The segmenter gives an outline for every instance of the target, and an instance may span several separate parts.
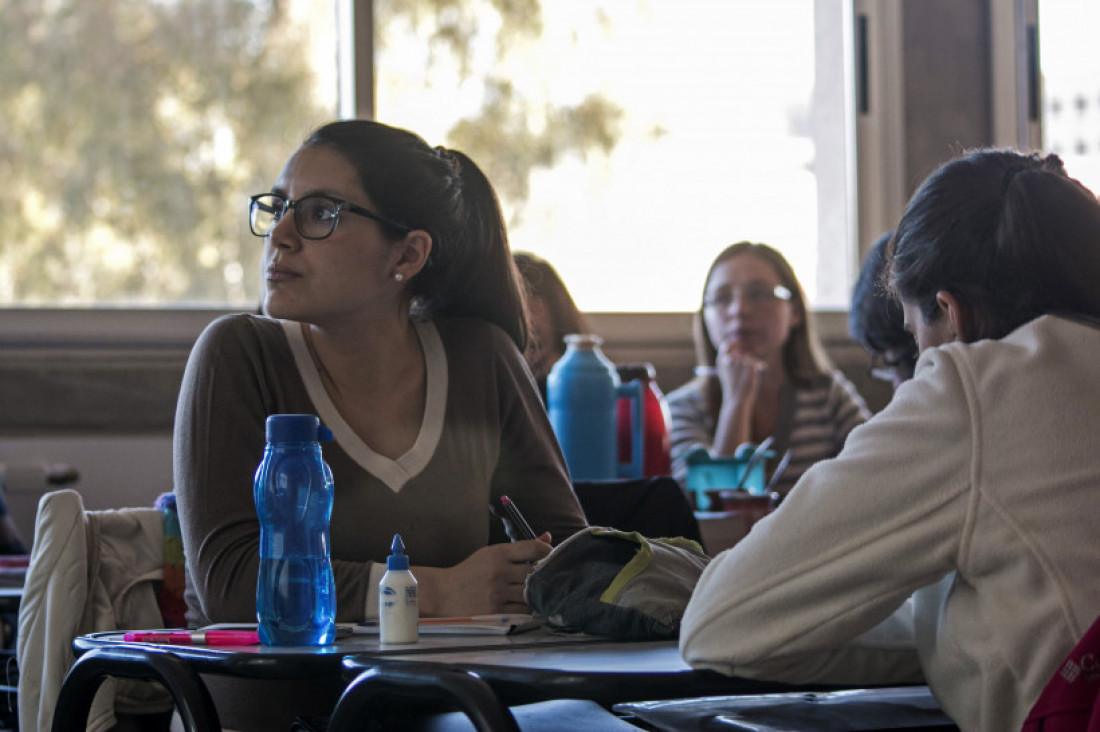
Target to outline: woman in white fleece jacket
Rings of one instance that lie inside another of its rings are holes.
[[[925,679],[944,709],[963,730],[1018,730],[1032,704],[1071,648],[1100,613],[1100,452],[1096,445],[1100,427],[1100,204],[1091,192],[1067,176],[1058,157],[981,149],[945,164],[922,185],[909,204],[895,234],[889,278],[921,351],[915,377],[901,386],[885,410],[851,434],[840,456],[811,467],[780,507],[734,548],[716,557],[700,580],[683,620],[680,648],[689,664],[733,675],[796,682],[823,681],[864,685]],[[884,646],[860,635],[896,611],[912,594],[916,648]]]

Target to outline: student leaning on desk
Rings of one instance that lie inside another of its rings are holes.
[[[739,446],[773,437],[778,455],[790,450],[790,462],[774,487],[784,495],[804,471],[816,461],[837,455],[851,431],[871,414],[852,384],[829,364],[807,310],[805,294],[791,266],[779,251],[763,243],[739,242],[725,248],[715,257],[704,279],[702,302],[692,324],[697,358],[696,378],[668,394],[673,475],[683,481],[688,471],[688,456],[702,448],[715,458],[734,456]]]
[[[264,418],[275,413],[315,413],[336,437],[322,449],[336,481],[331,536],[339,621],[355,621],[377,616],[377,588],[395,531],[403,536],[419,583],[422,615],[465,615],[528,611],[522,594],[531,563],[550,552],[549,536],[560,542],[586,524],[534,382],[521,354],[528,336],[522,293],[495,193],[478,167],[461,152],[432,147],[410,132],[367,121],[344,121],[317,128],[290,159],[270,192],[252,197],[249,212],[252,232],[263,239],[263,310],[268,317],[238,314],[217,320],[200,336],[190,357],[181,390],[175,432],[175,481],[189,581],[188,623],[255,621],[259,531],[251,482],[264,448]],[[488,507],[504,493],[516,500],[544,540],[509,542]]]
[[[1042,688],[1100,611],[1100,547],[1095,538],[1100,519],[1100,399],[1096,367],[1100,359],[1100,207],[1092,193],[1067,176],[1058,157],[977,150],[944,165],[925,182],[910,202],[895,234],[889,273],[921,352],[914,378],[900,385],[887,408],[852,433],[839,457],[811,467],[777,511],[759,523],[743,542],[713,560],[697,585],[682,622],[681,651],[692,665],[737,675],[792,681],[827,681],[865,685],[925,678],[944,709],[963,730],[1018,730]],[[892,614],[912,594],[915,617],[915,650],[874,648],[856,637]]]

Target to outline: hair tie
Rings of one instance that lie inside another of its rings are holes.
[[[434,149],[435,156],[444,161],[451,166],[457,171],[459,163],[458,159],[451,150],[443,146],[436,146]]]
[[[1040,160],[1041,166],[1041,170],[1058,174],[1065,175],[1065,171],[1064,162],[1057,153],[1049,153],[1042,156]]]

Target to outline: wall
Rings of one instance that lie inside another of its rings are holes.
[[[204,324],[219,313],[196,311],[165,319],[161,330],[148,328],[149,312],[129,315],[140,322],[95,325],[95,319],[124,318],[124,314],[69,313],[67,332],[53,333],[35,326],[22,328],[0,321],[0,465],[6,466],[5,481],[13,518],[30,541],[38,496],[59,486],[47,484],[47,474],[54,465],[70,465],[80,476],[72,486],[81,492],[89,509],[151,504],[160,493],[171,490],[171,431],[179,385],[191,343]],[[634,315],[591,314],[592,326],[605,337],[604,351],[615,363],[650,362],[656,367],[660,387],[666,392],[691,379],[694,362],[690,313]],[[831,357],[850,377],[872,405],[879,406],[888,398],[888,386],[869,379],[867,354],[847,336],[845,313],[816,313],[816,322]],[[157,333],[135,341],[133,328]]]
[[[10,514],[28,546],[31,540],[38,501],[43,493],[60,488],[74,488],[81,493],[87,509],[94,510],[124,506],[152,505],[158,495],[172,490],[171,433],[144,435],[118,435],[105,431],[86,435],[7,437],[0,439],[0,465]],[[51,473],[63,477],[67,467],[77,471],[79,477],[73,482],[50,483]]]
[[[198,332],[221,311],[192,310],[167,313],[150,311],[0,310],[0,460],[11,513],[25,540],[30,541],[38,498],[43,492],[60,487],[47,479],[50,473],[63,473],[66,465],[78,472],[77,481],[65,485],[80,490],[89,509],[150,505],[161,492],[171,491],[171,436],[176,400],[187,355]]]
[[[179,381],[191,342],[217,311],[182,311],[169,314],[137,311],[32,311],[0,310],[0,460],[20,478],[11,496],[23,518],[45,486],[41,465],[69,463],[81,472],[78,486],[91,508],[148,504],[171,483],[171,427]],[[911,190],[926,174],[963,147],[992,144],[989,54],[990,0],[903,0],[900,5],[904,67],[901,76],[905,150],[902,159],[904,185]],[[605,338],[605,352],[616,362],[650,361],[656,366],[660,387],[666,392],[690,379],[694,362],[689,314],[622,315],[593,314],[593,325]],[[867,355],[847,337],[845,314],[829,312],[814,316],[828,352],[876,409],[889,398],[889,386],[869,380]],[[877,229],[862,242],[865,247],[878,235]],[[29,522],[24,517],[19,526],[29,535]]]

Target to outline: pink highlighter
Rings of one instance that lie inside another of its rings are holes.
[[[255,645],[259,643],[258,633],[254,631],[234,630],[198,630],[194,631],[144,632],[126,632],[122,639],[127,642],[138,642],[183,645],[235,646]]]

